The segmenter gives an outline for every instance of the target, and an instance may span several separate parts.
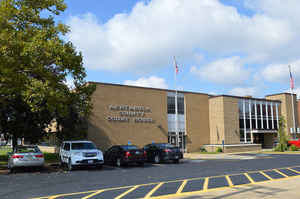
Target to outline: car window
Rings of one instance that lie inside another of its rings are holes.
[[[144,149],[147,150],[149,149],[151,145],[148,145],[144,146]]]
[[[16,152],[17,153],[36,153],[40,152],[39,148],[38,147],[26,146],[20,146],[22,147],[17,147]]]
[[[69,151],[70,151],[70,143],[65,143],[64,148],[64,150]]]
[[[127,145],[125,146],[121,146],[122,149],[127,150],[133,150],[138,149],[138,147],[134,145]]]
[[[165,148],[173,148],[174,146],[170,144],[164,143],[166,144],[162,143],[164,144],[158,144],[158,147],[162,149]]]
[[[95,145],[92,143],[88,142],[84,142],[82,143],[72,143],[71,148],[72,146],[72,150],[79,150],[92,149],[96,149]]]

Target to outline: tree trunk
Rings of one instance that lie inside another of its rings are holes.
[[[13,151],[15,151],[15,149],[17,146],[17,139],[18,139],[14,134],[12,137],[12,143]]]

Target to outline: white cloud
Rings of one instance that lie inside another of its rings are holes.
[[[200,77],[201,79],[210,81],[214,83],[224,84],[239,85],[244,83],[244,81],[248,79],[250,74],[248,70],[243,67],[243,63],[240,58],[241,57],[229,57],[231,58],[226,58],[215,61],[205,66],[198,68],[196,66],[192,66],[190,70],[191,72],[192,73]]]
[[[300,60],[298,60],[296,61],[284,64],[271,64],[266,66],[262,71],[262,77],[266,80],[271,82],[286,83],[288,84],[289,82],[289,77],[290,79],[288,65],[291,65],[292,72],[296,85],[297,81],[297,79],[300,79]],[[300,81],[298,81],[299,84],[300,82]]]
[[[124,84],[128,85],[144,87],[159,88],[167,89],[168,87],[167,83],[166,83],[165,79],[158,77],[154,76],[150,76],[149,78],[142,77],[136,80],[128,80],[124,81]]]
[[[257,89],[253,87],[247,87],[245,88],[241,87],[237,87],[235,88],[234,88],[231,90],[229,92],[230,95],[239,96],[255,96],[257,93]]]
[[[113,71],[145,71],[170,65],[173,55],[179,55],[186,60],[192,60],[199,49],[217,56],[228,56],[236,53],[246,55],[248,62],[286,60],[298,56],[300,39],[298,36],[300,32],[294,24],[298,22],[299,16],[294,22],[287,17],[283,18],[279,14],[284,12],[279,9],[274,13],[265,9],[252,17],[241,15],[235,8],[224,5],[217,0],[153,0],[148,3],[141,2],[137,3],[130,13],[119,13],[104,23],[100,23],[94,15],[90,13],[80,16],[72,16],[68,22],[72,32],[67,36],[84,54],[84,65],[89,68]],[[285,5],[285,1],[276,1],[276,6]]]

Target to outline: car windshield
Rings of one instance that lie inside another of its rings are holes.
[[[174,148],[174,146],[170,144],[164,143],[166,144],[157,144],[159,148]]]
[[[17,147],[16,152],[17,153],[36,153],[40,152],[39,148],[37,147],[23,146],[21,147]]]
[[[122,149],[127,150],[133,150],[138,149],[137,146],[131,145],[125,145],[127,146],[122,146],[121,145]]]
[[[77,150],[92,149],[96,149],[95,145],[93,143],[89,143],[87,142],[85,143],[72,143],[72,150]]]

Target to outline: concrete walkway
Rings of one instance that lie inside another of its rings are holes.
[[[270,181],[257,184],[246,185],[237,187],[227,188],[222,188],[218,190],[214,190],[200,193],[195,195],[196,194],[191,194],[186,196],[176,197],[172,197],[175,199],[253,199],[257,198],[264,199],[281,199],[285,198],[292,199],[300,199],[300,177],[291,178],[274,181]]]
[[[184,156],[185,159],[193,159],[191,160],[200,159],[253,159],[257,158],[255,156],[243,155],[242,154],[244,153],[227,153],[209,154],[191,153],[185,153]],[[247,152],[247,154],[252,153],[260,153],[260,151],[257,151],[253,152]]]

